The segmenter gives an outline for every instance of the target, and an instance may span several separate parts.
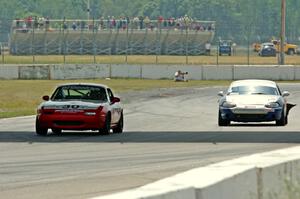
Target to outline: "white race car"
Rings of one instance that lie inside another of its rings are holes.
[[[281,92],[278,86],[275,82],[266,80],[241,80],[232,82],[226,94],[224,94],[221,90],[218,95],[221,96],[219,103],[218,126],[225,126],[229,125],[231,121],[240,122],[257,122],[276,121],[276,125],[281,126],[285,126],[288,122],[288,114],[290,109],[296,105],[287,103],[286,97],[290,95],[289,92],[285,91]]]

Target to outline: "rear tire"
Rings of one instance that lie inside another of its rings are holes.
[[[111,116],[109,112],[106,116],[104,128],[100,130],[100,133],[104,135],[108,135],[110,133],[111,125]]]
[[[122,133],[123,131],[123,125],[124,125],[123,121],[124,123],[123,114],[122,112],[121,115],[117,125],[113,130],[113,133]]]
[[[36,123],[35,128],[36,130],[36,134],[42,136],[46,136],[48,132],[48,128],[43,128],[41,127],[38,119],[36,117]]]
[[[230,120],[223,119],[221,115],[221,111],[219,111],[218,118],[218,125],[221,126],[228,126],[230,124]]]

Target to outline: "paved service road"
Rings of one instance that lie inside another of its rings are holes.
[[[103,136],[88,132],[68,132],[61,135],[50,135],[46,137],[42,137],[34,135],[34,117],[16,118],[0,120],[0,192],[1,198],[43,199],[48,198],[64,199],[85,198],[112,193],[140,186],[185,170],[225,160],[256,153],[293,146],[300,143],[299,121],[297,117],[300,113],[297,106],[291,111],[288,126],[284,127],[276,127],[271,123],[246,125],[242,124],[234,124],[228,127],[217,127],[217,92],[223,88],[202,88],[171,90],[159,90],[143,93],[124,94],[123,98],[125,102],[125,133]],[[300,104],[300,84],[282,84],[282,88],[291,92],[290,101]]]

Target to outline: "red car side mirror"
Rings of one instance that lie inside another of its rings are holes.
[[[120,98],[116,97],[114,97],[111,101],[112,104],[119,102],[120,102]]]
[[[49,101],[50,97],[46,95],[47,96],[43,96],[42,99],[45,101]]]

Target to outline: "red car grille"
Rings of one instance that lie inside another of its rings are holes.
[[[79,126],[84,124],[84,122],[80,121],[54,121],[54,124],[58,126]]]

